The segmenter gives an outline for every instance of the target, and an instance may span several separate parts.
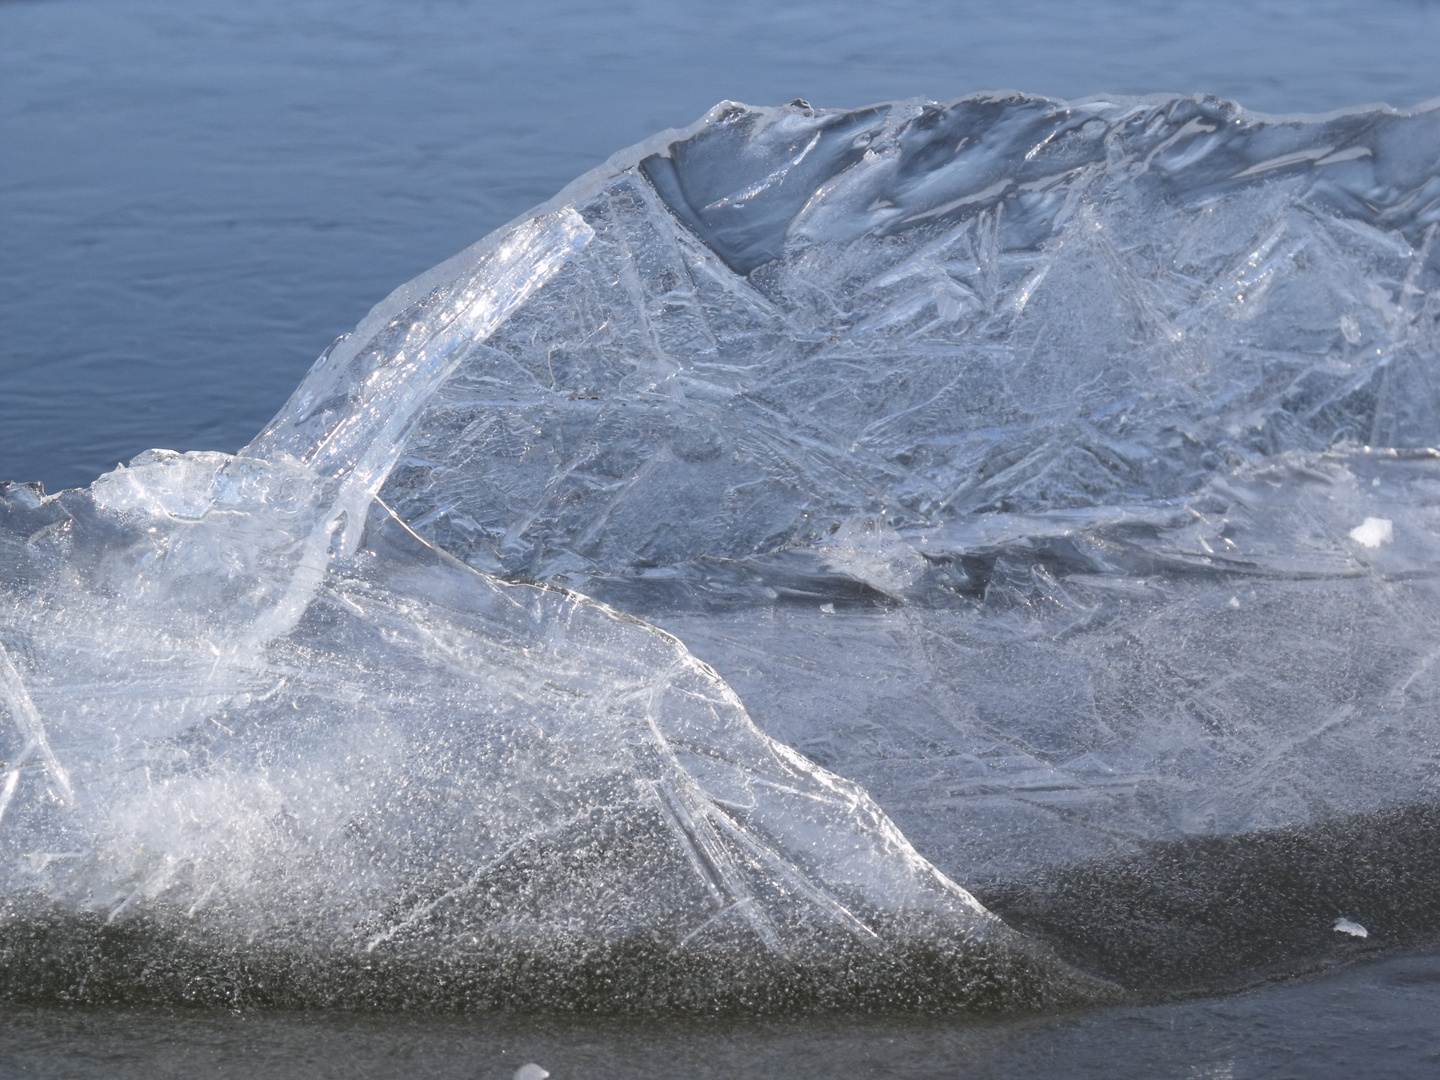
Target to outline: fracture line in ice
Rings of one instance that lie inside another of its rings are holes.
[[[341,480],[331,511],[306,538],[304,551],[284,597],[252,626],[236,647],[235,661],[252,667],[267,644],[293,629],[309,604],[334,554],[351,555],[360,541],[367,509],[398,459],[410,426],[437,389],[455,372],[470,347],[487,339],[509,316],[593,238],[593,230],[569,207],[519,226],[488,259],[463,292],[448,318],[416,351],[398,353],[391,362],[371,373],[352,397],[352,405],[302,457],[315,471]],[[267,458],[279,440],[282,429],[269,428],[240,453],[245,456]]]

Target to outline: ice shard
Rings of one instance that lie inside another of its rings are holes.
[[[49,497],[13,484],[4,493],[0,687],[7,708],[0,818],[8,992],[219,997],[302,1002],[527,1004],[592,1008],[1024,1005],[1109,993],[1059,957],[1127,985],[1175,988],[1308,963],[1334,945],[1336,917],[1359,918],[1377,944],[1437,930],[1436,495],[1440,488],[1440,109],[1269,119],[1209,98],[1050,100],[988,95],[840,112],[721,104],[699,123],[620,154],[543,207],[401,289],[324,355],[268,428],[236,456],[154,452],[78,491]]]

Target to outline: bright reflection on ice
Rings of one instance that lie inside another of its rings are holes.
[[[1358,543],[1369,548],[1375,548],[1390,541],[1393,537],[1393,522],[1389,519],[1373,517],[1367,517],[1360,525],[1350,530],[1349,536]]]

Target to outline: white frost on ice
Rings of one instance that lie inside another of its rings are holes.
[[[1372,517],[1366,517],[1362,523],[1349,531],[1349,537],[1366,548],[1376,548],[1392,540],[1394,529],[1391,519]]]

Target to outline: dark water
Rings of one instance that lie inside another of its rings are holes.
[[[1257,110],[1318,112],[1374,100],[1405,106],[1440,94],[1440,3],[1418,0],[1226,2],[950,3],[526,5],[358,2],[183,4],[62,0],[0,6],[0,476],[72,487],[148,447],[236,449],[269,419],[321,349],[393,287],[528,208],[616,150],[666,126],[688,123],[721,98],[773,103],[801,96],[830,107],[917,95],[944,98],[1005,85],[1058,96],[1174,90],[1230,96]],[[506,1076],[531,1059],[564,1076],[1429,1076],[1440,1070],[1440,958],[1432,952],[1390,957],[1223,999],[962,1025],[890,1020],[628,1026],[580,1022],[40,1011],[0,1012],[0,1075]]]
[[[509,1079],[524,1063],[537,1062],[557,1080],[647,1080],[651,1078],[875,1078],[976,1077],[1248,1080],[1254,1078],[1430,1077],[1440,1069],[1440,952],[1367,963],[1222,999],[995,1021],[962,1023],[901,1018],[792,1021],[650,1023],[483,1017],[453,1019],[364,1016],[60,1011],[13,1011],[0,1017],[0,1077],[149,1078],[189,1077]]]

